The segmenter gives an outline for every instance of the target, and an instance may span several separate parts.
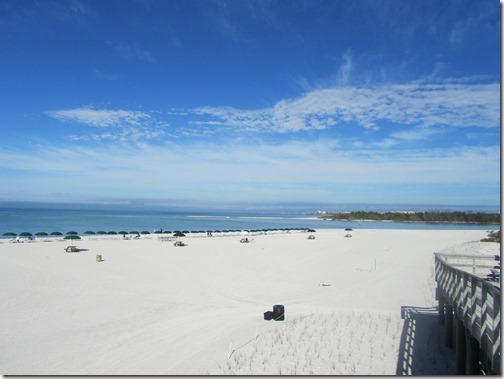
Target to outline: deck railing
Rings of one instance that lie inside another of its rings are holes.
[[[479,342],[479,355],[484,357],[481,363],[497,375],[501,373],[500,347],[501,339],[500,327],[501,297],[499,283],[486,280],[486,278],[476,275],[477,270],[489,266],[481,263],[485,259],[494,261],[495,257],[460,255],[445,255],[435,252],[435,275],[438,287],[437,294],[440,306],[440,318],[453,316],[459,324],[463,324],[467,335]],[[453,328],[452,320],[446,323],[446,328]],[[462,341],[462,349],[466,349],[466,342]],[[442,314],[446,309],[450,309],[449,314]],[[447,330],[451,337],[452,330]],[[458,341],[456,348],[460,348]]]

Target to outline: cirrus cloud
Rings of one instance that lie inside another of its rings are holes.
[[[280,133],[329,128],[341,123],[354,122],[366,129],[379,130],[381,121],[387,121],[399,124],[426,127],[444,126],[465,127],[498,127],[500,114],[498,83],[482,84],[444,83],[438,84],[411,83],[365,87],[348,87],[328,88],[313,90],[298,98],[281,100],[268,109],[246,110],[229,107],[201,107],[191,110],[194,115],[205,116],[208,123],[218,123],[231,127],[238,127],[248,131],[267,131]]]
[[[128,110],[112,110],[106,109],[98,110],[88,107],[81,107],[81,108],[47,111],[47,115],[61,121],[70,121],[97,127],[103,127],[127,125],[140,125],[142,121],[148,120],[152,117],[144,112],[140,112]]]
[[[98,128],[113,129],[98,133],[86,133],[77,135],[73,135],[68,138],[74,141],[90,141],[113,140],[126,142],[157,138],[163,135],[168,124],[156,119],[147,113],[143,112],[128,110],[94,109],[89,107],[58,110],[44,112],[49,116],[63,122],[73,122],[84,125]]]

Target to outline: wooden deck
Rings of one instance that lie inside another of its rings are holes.
[[[482,367],[489,374],[501,374],[501,333],[500,318],[501,307],[500,282],[489,280],[486,276],[497,263],[495,256],[447,255],[435,253],[435,274],[437,285],[437,299],[439,303],[439,320],[445,325],[446,337],[446,346],[455,347],[457,359],[457,374],[467,374],[472,375],[480,373]]]

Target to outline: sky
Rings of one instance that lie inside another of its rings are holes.
[[[500,206],[500,3],[496,0],[157,0],[1,0],[0,5],[0,132],[0,202],[23,201],[56,203],[142,204],[163,207],[199,204],[218,206],[290,203],[446,204]]]

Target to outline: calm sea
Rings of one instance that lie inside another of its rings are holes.
[[[12,232],[18,234],[25,232],[35,233],[42,232],[51,233],[57,231],[64,234],[70,230],[82,234],[87,231],[129,231],[147,231],[152,232],[158,228],[171,231],[178,230],[198,231],[217,230],[240,230],[282,228],[344,229],[348,227],[366,229],[419,229],[442,230],[481,230],[500,229],[500,225],[476,225],[380,222],[364,221],[329,221],[317,219],[316,214],[287,214],[249,213],[229,212],[225,213],[211,212],[177,212],[155,211],[118,211],[90,210],[28,209],[0,208],[0,239],[4,233]]]

